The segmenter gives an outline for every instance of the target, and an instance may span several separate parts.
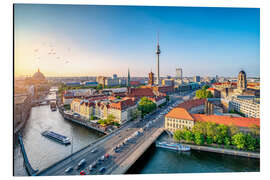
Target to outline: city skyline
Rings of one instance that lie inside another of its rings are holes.
[[[15,76],[30,75],[36,72],[38,67],[47,77],[54,76],[96,76],[100,75],[109,76],[113,74],[126,77],[129,68],[132,76],[146,77],[151,69],[156,74],[156,54],[157,32],[159,32],[159,42],[162,53],[160,57],[160,77],[168,75],[175,76],[175,68],[182,67],[184,77],[197,75],[204,76],[234,76],[242,69],[246,70],[248,76],[259,76],[260,62],[260,51],[259,42],[260,38],[259,9],[255,8],[203,8],[181,7],[154,7],[132,6],[102,6],[60,5],[39,5],[15,4],[14,33],[15,47],[14,51],[15,71]]]

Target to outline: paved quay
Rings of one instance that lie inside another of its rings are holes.
[[[216,148],[204,146],[200,146],[196,145],[187,144],[181,143],[184,145],[190,146],[190,148],[196,150],[212,152],[216,153],[220,153],[224,154],[240,156],[254,158],[260,158],[260,153],[250,152],[241,151],[237,150],[226,149],[220,148]]]

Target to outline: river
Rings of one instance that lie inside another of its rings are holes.
[[[215,153],[200,151],[192,150],[189,152],[183,152],[181,153],[165,149],[160,148],[156,148],[154,143],[136,162],[128,171],[127,174],[150,174],[173,173],[205,173],[228,172],[260,172],[260,159],[255,159],[243,157],[227,155]],[[167,139],[167,134],[162,134],[158,140]]]
[[[70,145],[66,146],[55,142],[41,135],[42,132],[46,130],[51,130],[58,133],[66,136],[73,139],[73,152],[74,152],[86,146],[97,139],[103,135],[94,131],[68,121],[64,120],[58,111],[51,112],[49,105],[45,105],[32,108],[30,116],[22,130],[23,139],[27,155],[31,164],[33,168],[41,170],[66,157],[71,154],[72,150],[72,146]],[[24,162],[20,147],[18,143],[14,143],[14,176],[24,176],[28,175],[24,166]],[[48,95],[49,100],[55,98],[55,95],[56,94],[52,93]]]

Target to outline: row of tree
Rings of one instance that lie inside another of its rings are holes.
[[[147,114],[155,110],[157,107],[156,103],[155,103],[147,98],[148,97],[142,97],[140,101],[138,106],[138,110],[142,112],[141,113],[142,117]]]
[[[120,124],[116,122],[115,121],[115,116],[111,114],[110,113],[107,117],[107,119],[102,119],[98,120],[98,123],[104,126],[109,125],[114,125],[119,126]]]
[[[212,98],[213,96],[210,91],[208,91],[206,90],[210,87],[208,85],[204,85],[202,88],[202,89],[196,91],[196,97],[200,99],[205,98]]]
[[[250,133],[246,134],[242,133],[235,125],[228,126],[221,124],[217,124],[210,122],[196,122],[196,123],[190,131],[186,128],[185,128],[181,130],[177,130],[174,132],[174,136],[173,136],[176,141],[185,141],[189,143],[194,143],[198,145],[200,145],[209,144],[207,145],[213,144],[224,145],[225,148],[230,148],[234,145],[237,149],[244,150],[254,151],[258,149],[259,149],[260,144],[259,139],[259,127],[255,126],[250,127],[249,129]]]

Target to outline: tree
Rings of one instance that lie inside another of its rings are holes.
[[[101,90],[102,88],[102,84],[98,84],[96,88],[96,90]]]
[[[194,140],[194,136],[192,132],[188,130],[185,130],[183,135],[185,140],[189,142],[193,141]]]
[[[206,130],[207,132],[206,127],[206,123],[202,122],[196,122],[192,129],[192,131],[194,134],[198,132],[199,133],[205,135],[206,135]]]
[[[108,115],[106,121],[107,119],[107,124],[112,124],[116,118],[115,117],[113,114],[110,114]]]
[[[230,147],[231,141],[229,137],[225,137],[224,141],[225,147],[227,147],[228,149],[229,145]]]
[[[120,96],[116,96],[117,99],[121,99]]]
[[[195,144],[200,145],[204,144],[205,141],[204,136],[202,133],[198,132],[197,131],[194,135],[194,140]]]
[[[200,99],[205,98],[212,98],[213,96],[210,91],[207,91],[207,89],[199,89],[201,90],[197,90],[196,93],[196,97]]]
[[[211,122],[207,122],[206,125],[206,135],[209,136],[213,137],[216,133],[216,127],[217,125],[215,123]]]
[[[146,114],[151,112],[156,109],[157,106],[156,105],[153,101],[150,100],[146,97],[142,97],[139,103],[138,109],[141,111],[143,116]]]
[[[249,129],[253,136],[258,137],[260,136],[260,127],[254,124],[250,126]]]
[[[239,149],[245,149],[246,140],[245,135],[241,132],[238,133],[233,136],[232,137],[232,143]]]
[[[178,129],[178,130],[175,131],[173,135],[174,140],[179,141],[181,140],[183,136],[183,132],[182,131]]]
[[[206,138],[207,145],[208,144],[212,144],[213,142],[213,137],[208,135]]]
[[[246,148],[251,151],[255,151],[256,147],[256,139],[254,137],[253,138],[251,134],[247,134],[246,136],[245,134]]]
[[[236,126],[232,124],[229,126],[229,132],[230,136],[232,136],[238,133],[239,132],[239,128]]]

